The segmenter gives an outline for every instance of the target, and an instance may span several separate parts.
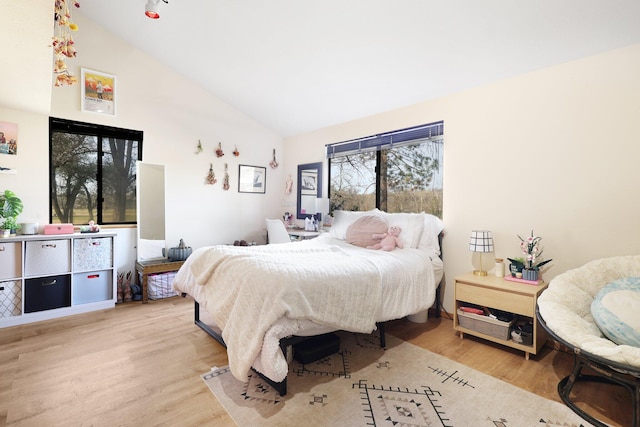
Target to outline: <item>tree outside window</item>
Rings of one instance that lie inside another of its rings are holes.
[[[91,221],[101,224],[131,224],[136,222],[136,161],[141,160],[142,146],[142,132],[50,118],[50,222],[85,224]]]

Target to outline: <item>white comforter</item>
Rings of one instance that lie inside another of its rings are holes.
[[[437,285],[432,259],[439,265],[440,261],[436,255],[413,249],[395,250],[391,252],[375,251],[356,247],[324,235],[315,239],[296,243],[250,247],[218,246],[202,248],[192,254],[175,277],[173,285],[176,292],[185,292],[194,297],[211,316],[221,331],[227,347],[230,368],[236,378],[244,382],[252,365],[274,381],[282,381],[287,376],[287,363],[277,343],[281,337],[295,334],[306,335],[339,329],[361,332],[370,332],[375,329],[375,323],[416,313],[433,305]]]

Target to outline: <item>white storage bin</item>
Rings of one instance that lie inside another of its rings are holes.
[[[101,301],[111,300],[113,297],[113,289],[112,270],[83,273],[73,275],[72,294],[72,304],[75,305]]]
[[[70,240],[66,239],[58,240],[27,241],[25,250],[26,254],[25,271],[26,276],[49,275],[53,274],[70,272]]]
[[[73,256],[73,267],[74,271],[86,271],[107,269],[112,267],[112,238],[108,237],[100,238],[78,238],[74,239]]]
[[[21,242],[4,242],[0,244],[0,280],[18,278],[22,276],[22,268],[21,270],[22,259]]]
[[[172,285],[173,279],[175,278],[176,272],[167,272],[148,276],[148,298],[153,300],[177,296],[178,294],[173,290]]]
[[[21,280],[0,283],[0,318],[3,318],[15,316],[20,316],[22,313],[22,291]]]

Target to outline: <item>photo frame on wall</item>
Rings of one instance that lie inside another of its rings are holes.
[[[92,112],[115,116],[116,112],[116,76],[84,68],[81,68],[81,111],[86,112]]]
[[[301,171],[300,180],[300,191],[302,195],[317,195],[317,188],[318,172],[315,170],[305,170]]]
[[[243,193],[257,193],[264,194],[266,190],[266,167],[262,167],[246,165],[239,165],[239,175],[238,192]]]

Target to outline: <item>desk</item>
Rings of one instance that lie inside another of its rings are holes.
[[[287,231],[290,237],[296,240],[300,240],[311,239],[316,237],[320,235],[322,233],[319,231],[306,231],[303,229],[291,229]]]
[[[165,259],[161,259],[159,260],[141,261],[137,261],[135,265],[136,271],[136,280],[140,277],[142,292],[142,303],[148,303],[148,275],[162,273],[178,271],[185,261],[172,261]]]

